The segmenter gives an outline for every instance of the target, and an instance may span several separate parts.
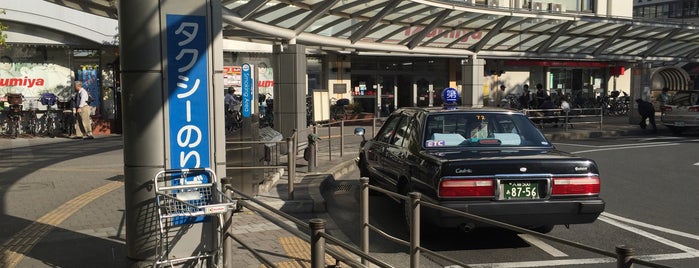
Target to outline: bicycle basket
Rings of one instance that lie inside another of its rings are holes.
[[[23,102],[23,95],[18,93],[7,93],[6,96],[9,103],[13,105],[21,105]]]
[[[59,100],[57,102],[57,107],[58,109],[67,110],[71,108],[70,101],[71,100],[67,100],[63,101]]]
[[[40,102],[44,105],[52,106],[56,104],[57,100],[57,96],[55,94],[51,93],[43,93],[40,98]]]

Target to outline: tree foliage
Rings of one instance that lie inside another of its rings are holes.
[[[0,45],[5,45],[7,35],[2,32],[8,29],[8,26],[2,25],[4,24],[0,23]],[[4,9],[0,9],[0,14],[5,14],[5,10]]]

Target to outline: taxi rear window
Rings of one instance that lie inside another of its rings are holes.
[[[429,148],[464,146],[481,146],[486,145],[490,146],[494,145],[501,146],[546,146],[550,145],[538,129],[533,125],[529,119],[520,114],[472,113],[449,113],[431,115],[426,118],[423,146]]]

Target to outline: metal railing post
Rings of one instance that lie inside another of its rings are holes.
[[[615,250],[617,254],[617,267],[620,268],[628,268],[632,267],[632,258],[634,254],[634,249],[626,245],[620,245],[615,248]]]
[[[600,129],[603,129],[603,113],[601,110],[600,115]]]
[[[223,214],[223,221],[221,230],[224,234],[222,244],[222,262],[223,260],[222,268],[230,268],[234,267],[233,262],[234,258],[233,253],[234,246],[233,243],[233,239],[229,236],[233,231],[233,227],[232,220],[233,212],[229,211]],[[222,189],[221,189],[227,197],[232,198],[235,196],[228,186],[232,185],[232,178],[226,177],[221,179]]]
[[[331,123],[328,123],[328,160],[331,161],[332,161],[332,159],[331,152],[332,152],[331,148],[332,144],[331,139]]]
[[[295,173],[296,163],[295,165],[296,151],[296,147],[294,143],[294,138],[292,137],[287,138],[288,154],[288,165],[287,169],[288,175],[288,196],[289,200],[294,200],[294,189]]]
[[[419,263],[420,257],[420,206],[419,201],[420,203],[421,194],[417,192],[411,192],[407,195],[410,197],[409,204],[411,209],[410,212],[411,229],[410,236],[410,268],[416,268],[420,267]]]
[[[376,116],[372,117],[372,137],[375,137],[376,133],[376,117],[374,117]]]
[[[341,120],[340,133],[340,157],[343,157],[344,155],[344,119]]]
[[[313,155],[314,171],[316,166],[317,168],[317,146],[314,146],[313,150],[314,150],[313,154],[312,157]],[[318,134],[318,129],[317,125],[314,125],[313,128],[313,134],[319,137]]]
[[[360,196],[360,245],[362,252],[368,255],[369,253],[369,194],[369,177],[361,177],[360,180],[361,189]],[[368,265],[368,260],[362,256],[361,261],[363,265]]]
[[[325,232],[326,221],[322,219],[311,219],[309,222],[311,241],[311,268],[325,268],[325,238],[320,234]]]

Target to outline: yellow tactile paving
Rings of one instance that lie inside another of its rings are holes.
[[[0,247],[0,267],[11,268],[15,267],[34,246],[46,235],[56,227],[86,205],[104,195],[123,186],[123,182],[112,182],[88,192],[74,198],[61,205],[52,211],[41,217],[17,233]]]
[[[283,262],[275,263],[276,267],[285,268],[307,268],[311,267],[311,255],[310,257],[311,248],[309,243],[297,237],[280,237],[279,242],[288,257],[293,260]],[[334,265],[337,261],[331,256],[327,254],[325,256],[325,261],[326,265]]]

